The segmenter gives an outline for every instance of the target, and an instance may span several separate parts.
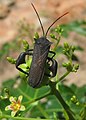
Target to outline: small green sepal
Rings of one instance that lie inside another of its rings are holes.
[[[16,63],[16,59],[15,59],[11,57],[7,57],[8,62],[12,63],[10,64],[15,64]]]

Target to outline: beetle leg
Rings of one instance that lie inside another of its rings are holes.
[[[51,59],[57,54],[55,52],[51,51],[48,52],[53,54],[53,57],[52,55]]]
[[[58,64],[56,60],[55,59],[51,59],[52,64],[49,68],[49,69],[52,73],[51,77],[55,77],[57,72]]]
[[[50,77],[55,77],[57,72],[57,69],[58,65],[56,60],[54,59],[52,59],[48,57],[48,62],[50,62],[51,60],[52,64],[49,68],[49,69],[52,73],[52,75],[48,74],[45,73],[45,75],[49,76]]]
[[[26,55],[30,55],[34,54],[29,52],[34,50],[33,49],[29,49],[31,50],[27,50],[26,52],[19,53],[21,54],[19,55],[16,61],[16,64],[15,65],[18,70],[28,75],[30,74],[20,68],[19,65],[24,64],[22,63],[26,63],[25,61],[25,57]]]

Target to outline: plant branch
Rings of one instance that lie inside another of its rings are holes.
[[[51,93],[50,91],[48,92],[44,95],[40,97],[34,99],[28,102],[25,102],[22,104],[27,105],[25,104],[30,104],[39,100],[52,94]]]
[[[68,71],[60,77],[57,82],[57,83],[63,80],[70,72],[71,71]]]
[[[55,95],[56,97],[59,101],[66,112],[69,118],[69,120],[75,120],[74,115],[73,117],[74,114],[64,100],[59,92],[56,88],[56,83],[50,81],[49,86],[50,86],[52,95]]]
[[[19,117],[11,117],[13,116],[2,114],[4,115],[0,116],[0,119],[6,118],[10,119],[14,120],[12,119],[17,120],[51,120],[49,119],[45,119],[35,118],[31,118]]]

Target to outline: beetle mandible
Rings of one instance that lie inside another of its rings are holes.
[[[56,60],[52,58],[55,56],[55,52],[51,51],[50,52],[50,47],[52,43],[53,42],[50,42],[47,38],[48,31],[50,30],[50,29],[54,24],[58,20],[65,15],[69,13],[67,12],[65,13],[61,16],[56,19],[48,28],[45,34],[44,29],[38,13],[36,9],[33,4],[32,2],[31,4],[34,10],[35,11],[41,26],[42,32],[43,32],[43,36],[39,38],[36,41],[35,39],[34,49],[29,49],[25,52],[20,53],[20,54],[17,59],[16,61],[16,65],[15,63],[17,69],[22,72],[28,75],[29,76],[28,81],[29,85],[33,87],[34,88],[35,88],[39,87],[41,83],[43,80],[43,78],[45,75],[51,77],[55,77],[57,72],[57,67],[58,65]],[[26,63],[25,60],[26,55],[32,55],[32,60],[31,65],[29,71],[29,72],[24,71],[24,70],[19,67],[20,64]],[[50,72],[51,70],[52,75],[45,73],[45,65],[47,62],[51,62],[52,63],[49,67]],[[48,53],[51,53],[52,55],[52,57],[48,57]]]

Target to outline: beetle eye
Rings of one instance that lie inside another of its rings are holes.
[[[37,41],[37,44],[41,44],[41,42],[39,41]]]
[[[37,43],[40,44],[40,42]]]

